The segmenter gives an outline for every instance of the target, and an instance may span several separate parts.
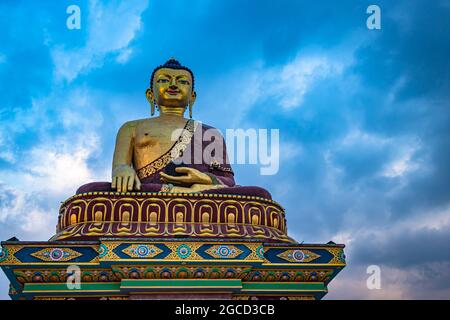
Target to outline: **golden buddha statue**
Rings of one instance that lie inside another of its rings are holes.
[[[155,69],[150,78],[150,85],[146,92],[146,97],[151,106],[151,116],[159,110],[159,116],[126,122],[118,131],[112,166],[112,182],[93,182],[81,186],[74,195],[61,205],[56,234],[53,239],[94,239],[100,237],[203,237],[262,239],[269,241],[293,242],[286,234],[286,222],[283,208],[273,201],[268,190],[254,186],[240,186],[235,184],[234,174],[228,160],[224,138],[217,129],[192,119],[192,107],[197,97],[194,87],[194,76],[191,70],[172,58]],[[189,118],[183,117],[188,108]]]
[[[77,193],[81,193],[93,191],[107,191],[128,192],[132,191],[155,192],[173,192],[180,193],[205,192],[254,195],[270,198],[270,193],[261,188],[236,186],[231,167],[228,162],[225,143],[223,137],[217,129],[192,120],[192,108],[197,97],[194,87],[194,76],[192,71],[171,57],[166,63],[155,68],[150,78],[150,86],[146,91],[146,97],[151,106],[151,116],[155,113],[156,108],[159,112],[159,116],[126,122],[119,130],[116,141],[112,167],[112,183],[102,182],[96,182],[84,185],[78,189]],[[212,142],[220,147],[211,148],[214,152],[209,153],[204,152]],[[205,141],[205,135],[215,137],[213,142]],[[190,116],[187,120],[184,115],[188,107]],[[200,150],[200,158],[195,154],[195,150]]]

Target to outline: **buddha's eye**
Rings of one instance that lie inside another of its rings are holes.
[[[185,80],[179,80],[179,83],[185,85],[189,85],[189,81]]]
[[[170,81],[167,79],[161,78],[163,79],[158,79],[157,82],[160,83],[166,83]]]

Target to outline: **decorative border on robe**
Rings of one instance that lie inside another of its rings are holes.
[[[137,176],[141,179],[148,177],[161,170],[165,167],[172,161],[177,158],[181,157],[184,151],[190,142],[196,129],[198,124],[196,121],[189,119],[186,124],[181,134],[176,143],[172,146],[170,150],[160,157],[149,164],[143,167],[137,171]]]

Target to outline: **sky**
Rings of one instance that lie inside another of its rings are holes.
[[[153,69],[173,56],[194,71],[197,97],[193,112],[195,118],[224,131],[229,128],[280,129],[280,168],[276,175],[260,175],[259,165],[234,165],[237,184],[263,186],[285,208],[289,234],[299,242],[324,243],[331,241],[345,244],[348,266],[330,283],[328,299],[450,299],[450,1],[391,0],[387,1],[216,0],[38,1],[2,0],[0,9],[0,239],[47,240],[54,234],[60,202],[74,194],[77,187],[89,181],[109,181],[115,137],[118,129],[126,121],[150,117],[150,109],[144,95]],[[366,9],[373,3],[381,8],[381,30],[368,30]],[[67,29],[67,7],[71,5],[79,5],[81,16],[80,29]],[[380,267],[381,285],[380,289],[369,289],[367,268],[374,265]],[[0,272],[0,298],[7,299],[8,281]]]

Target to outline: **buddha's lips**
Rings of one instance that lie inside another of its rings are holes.
[[[176,95],[181,92],[177,90],[172,90],[170,89],[166,91],[169,95]]]

